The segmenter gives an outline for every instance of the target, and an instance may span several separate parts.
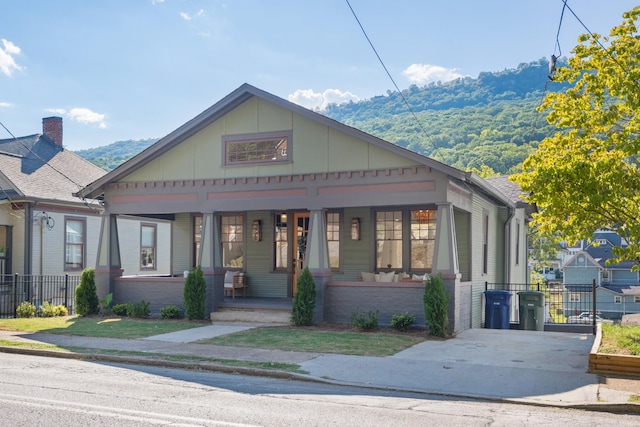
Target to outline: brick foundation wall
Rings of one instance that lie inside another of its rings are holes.
[[[150,303],[150,311],[152,315],[159,315],[161,308],[168,305],[175,305],[184,310],[183,301],[185,279],[182,277],[173,278],[167,277],[158,278],[148,277],[120,277],[115,279],[114,299],[113,304],[139,303],[143,300]]]

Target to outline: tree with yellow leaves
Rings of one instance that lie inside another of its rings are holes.
[[[566,67],[559,68],[553,77],[554,81],[567,82],[572,85],[566,92],[548,93],[539,110],[548,112],[547,121],[560,129],[555,135],[544,140],[533,155],[524,161],[522,173],[514,176],[514,180],[519,183],[529,203],[535,203],[538,209],[533,222],[543,234],[557,236],[571,243],[591,238],[596,230],[613,230],[628,242],[628,247],[615,249],[616,261],[627,260],[640,261],[640,172],[638,163],[640,151],[640,39],[636,23],[640,15],[640,6],[623,14],[623,24],[611,29],[609,37],[592,34],[580,36]]]

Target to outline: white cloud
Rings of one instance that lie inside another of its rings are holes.
[[[107,127],[105,120],[106,116],[107,115],[94,112],[89,109],[85,108],[73,108],[68,111],[64,109],[57,108],[55,109],[48,109],[47,111],[53,114],[64,116],[73,121],[84,124],[97,124],[99,128],[104,129]]]
[[[151,2],[153,5],[160,4],[164,2],[164,0],[151,0]]]
[[[15,61],[14,56],[19,55],[21,51],[19,47],[15,45],[11,42],[5,39],[0,39],[3,46],[0,50],[0,71],[7,76],[11,76],[14,71],[18,71],[22,69]]]
[[[11,107],[11,104],[6,102],[0,102],[0,108],[7,108]]]
[[[182,19],[186,21],[189,21],[193,18],[190,15],[184,12],[180,12],[180,14],[179,14]]]
[[[461,78],[465,76],[457,72],[457,69],[449,69],[441,66],[426,64],[412,64],[402,72],[412,83],[421,84],[440,81],[445,82]]]
[[[352,101],[356,102],[360,100],[360,98],[350,92],[343,92],[337,89],[328,89],[321,93],[317,93],[310,89],[304,90],[297,90],[292,94],[288,95],[288,100],[294,103],[310,109],[319,110],[325,109],[330,104],[340,104]]]

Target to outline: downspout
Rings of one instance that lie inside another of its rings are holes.
[[[25,202],[24,207],[24,253],[23,270],[23,274],[28,275],[32,275],[32,263],[33,241],[33,221],[32,217],[33,213],[33,208],[29,202]]]
[[[514,218],[515,214],[515,209],[509,207],[509,214],[505,222],[505,254],[504,279],[505,283],[510,283],[510,277],[511,267],[510,263],[511,255],[511,236],[510,221]]]

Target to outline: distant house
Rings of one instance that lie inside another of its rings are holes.
[[[579,303],[586,307],[590,307],[592,303],[591,294],[594,282],[596,286],[596,294],[597,310],[602,313],[602,317],[613,318],[620,318],[624,314],[640,312],[640,277],[638,271],[632,271],[636,263],[632,261],[624,261],[620,263],[610,264],[606,262],[614,257],[612,248],[626,244],[618,234],[611,232],[596,232],[591,242],[585,242],[581,244],[582,250],[576,252],[563,266],[564,280],[564,285],[568,292],[565,296],[565,308],[574,303]]]
[[[43,118],[42,133],[20,137],[0,140],[0,276],[17,273],[25,275],[59,275],[66,274],[79,275],[82,269],[95,266],[103,212],[103,207],[95,200],[84,200],[74,196],[80,189],[103,176],[105,171],[63,147],[63,135],[62,118],[58,117]],[[170,222],[159,219],[122,216],[120,220],[123,242],[134,247],[140,246],[141,223],[149,223],[149,228],[158,231],[158,241],[153,244],[169,246]],[[129,274],[156,272],[168,273],[168,251],[161,251],[156,262],[142,266],[138,259],[126,260],[123,264]],[[162,267],[153,268],[160,262]]]
[[[389,324],[392,315],[410,311],[424,325],[424,275],[442,274],[450,297],[449,315],[452,332],[481,326],[482,296],[485,282],[526,282],[527,273],[526,250],[527,208],[511,193],[507,194],[483,179],[385,141],[245,84],[135,157],[78,191],[79,196],[104,202],[105,211],[96,270],[100,293],[113,292],[116,302],[144,298],[156,312],[164,303],[182,304],[183,271],[201,265],[207,282],[207,310],[215,311],[226,305],[223,286],[226,271],[243,272],[248,283],[248,300],[291,299],[297,290],[297,279],[303,268],[308,267],[315,281],[317,294],[315,321],[349,322],[352,312],[378,310],[381,324]],[[171,221],[171,278],[122,276],[122,260],[140,258],[140,251],[117,242],[119,217],[151,214]]]

